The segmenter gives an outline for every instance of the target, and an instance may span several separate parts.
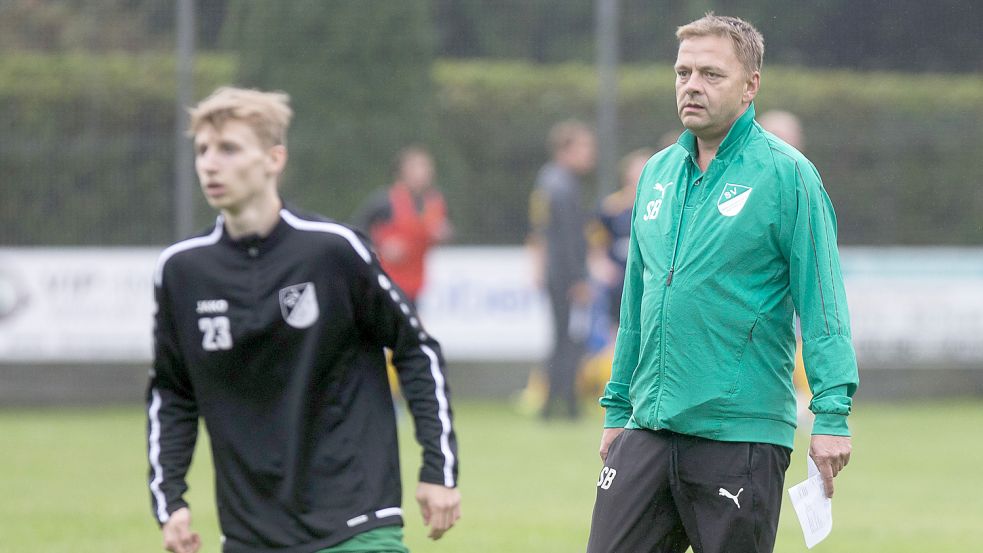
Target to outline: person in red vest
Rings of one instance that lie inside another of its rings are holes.
[[[428,150],[421,146],[413,145],[402,149],[395,157],[393,165],[394,182],[390,187],[375,194],[362,209],[355,223],[369,235],[375,247],[383,268],[411,300],[415,303],[425,285],[425,257],[430,248],[450,238],[452,230],[447,217],[445,201],[439,190],[433,184],[435,174],[434,161]]]

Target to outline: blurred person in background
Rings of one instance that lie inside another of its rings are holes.
[[[592,271],[605,286],[610,316],[614,327],[611,331],[616,332],[620,311],[628,251],[632,214],[638,181],[645,165],[655,152],[651,149],[641,148],[631,152],[621,159],[619,164],[620,188],[604,198],[590,226],[591,263]]]
[[[660,151],[671,146],[675,145],[682,131],[676,130],[664,132],[660,137],[658,143],[658,150]]]
[[[435,169],[433,158],[426,148],[414,144],[403,149],[396,155],[393,164],[393,183],[388,189],[381,191],[371,198],[356,218],[356,224],[368,234],[374,244],[383,268],[415,304],[425,285],[425,267],[426,255],[432,247],[449,239],[453,233],[448,220],[445,201],[439,189],[434,185]]]
[[[573,419],[579,415],[576,381],[589,328],[590,287],[587,276],[586,218],[582,207],[583,177],[594,170],[598,155],[594,131],[582,121],[568,120],[554,125],[549,132],[548,143],[552,159],[540,169],[530,199],[530,235],[528,243],[532,253],[536,283],[546,289],[550,302],[553,325],[553,349],[546,362],[547,392],[541,414],[545,419],[559,415]]]
[[[589,266],[591,278],[596,284],[593,315],[603,320],[604,339],[598,350],[586,362],[580,378],[582,389],[593,397],[602,392],[605,383],[609,380],[614,340],[617,330],[626,265],[632,214],[638,180],[647,161],[656,152],[646,148],[639,148],[624,156],[619,163],[620,188],[604,197],[588,226]]]
[[[770,110],[763,113],[758,119],[759,125],[765,130],[773,134],[780,139],[797,150],[803,151],[804,145],[804,136],[801,122],[799,118],[791,112],[783,110]]]
[[[292,115],[286,94],[222,87],[190,110],[197,174],[207,202],[220,213],[214,227],[196,237],[176,243],[162,252],[155,273],[155,352],[147,394],[149,478],[153,514],[161,526],[165,548],[176,553],[196,553],[202,542],[192,528],[185,481],[197,440],[199,418],[203,419],[211,439],[219,520],[226,553],[270,551],[353,552],[404,552],[398,443],[383,348],[391,348],[424,454],[416,496],[432,539],[440,538],[459,518],[456,441],[440,346],[421,326],[414,306],[384,272],[363,238],[349,227],[284,206],[277,186],[287,161],[286,134]]]
[[[834,211],[815,167],[803,155],[756,125],[753,101],[759,90],[764,45],[762,35],[745,20],[709,14],[677,29],[679,45],[675,66],[677,111],[685,130],[676,144],[656,154],[646,166],[639,183],[630,241],[626,281],[612,375],[601,401],[606,410],[599,452],[604,464],[599,478],[587,552],[663,551],[680,553],[692,545],[698,553],[772,552],[796,424],[792,376],[795,338],[792,323],[796,311],[801,319],[807,373],[815,394],[810,407],[816,415],[809,454],[821,473],[827,497],[833,495],[833,479],[849,460],[852,446],[847,421],[859,380],[837,247]]]
[[[800,119],[794,114],[788,111],[775,109],[764,112],[758,119],[759,125],[766,131],[771,133],[797,150],[802,153],[804,145],[804,134]],[[797,327],[797,338],[795,362],[795,367],[793,375],[793,382],[796,390],[798,426],[800,430],[808,431],[812,424],[813,417],[809,407],[812,396],[808,383],[802,353],[801,329]]]

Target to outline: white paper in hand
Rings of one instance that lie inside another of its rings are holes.
[[[803,482],[791,487],[788,491],[793,506],[803,531],[806,546],[810,549],[827,537],[832,529],[832,514],[831,499],[826,497],[822,476],[812,458],[807,455],[808,471],[808,478]]]

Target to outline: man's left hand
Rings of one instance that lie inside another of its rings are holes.
[[[425,524],[431,527],[428,537],[434,540],[440,539],[445,532],[449,530],[460,517],[460,503],[461,499],[459,491],[455,488],[450,488],[436,484],[421,482],[417,486],[416,498],[420,506],[422,516]]]
[[[852,446],[850,437],[826,435],[812,435],[809,453],[821,473],[827,497],[832,498],[833,494],[833,479],[849,462]]]

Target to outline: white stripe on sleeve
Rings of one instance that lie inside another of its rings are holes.
[[[179,252],[199,247],[211,245],[217,243],[224,229],[224,219],[221,215],[217,217],[216,224],[213,230],[209,235],[188,239],[174,244],[165,249],[160,255],[158,259],[154,275],[154,282],[156,286],[161,286],[162,282],[164,266],[168,259]]]
[[[281,209],[280,216],[291,226],[300,230],[325,232],[340,235],[348,241],[362,259],[367,263],[371,263],[372,258],[369,250],[353,231],[345,226],[335,223],[305,220],[298,217],[285,209]]]
[[[152,389],[152,400],[149,410],[150,429],[149,438],[149,459],[154,475],[149,487],[155,499],[158,520],[163,524],[169,520],[166,498],[160,487],[164,479],[164,472],[159,460],[160,452],[160,427],[159,412],[162,401],[158,390]]]
[[[435,382],[435,393],[438,404],[438,415],[442,428],[440,439],[440,447],[444,457],[444,485],[449,488],[454,486],[453,468],[455,461],[455,457],[449,443],[449,436],[451,429],[451,423],[449,413],[449,405],[446,394],[446,386],[444,377],[440,369],[437,355],[429,346],[421,344],[421,348],[430,359],[431,374]]]

